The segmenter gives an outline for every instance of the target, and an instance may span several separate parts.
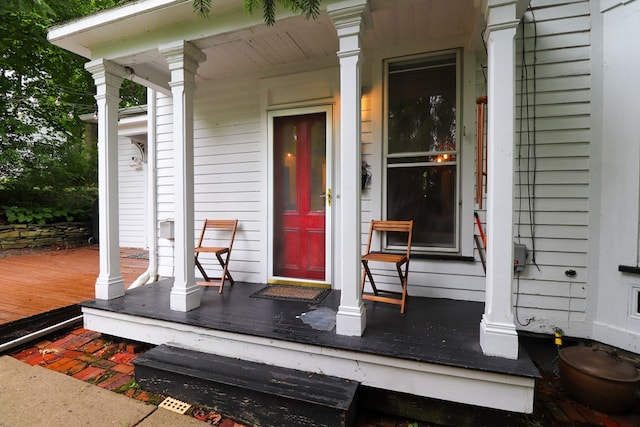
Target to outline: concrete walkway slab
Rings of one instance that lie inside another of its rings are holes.
[[[203,425],[205,424],[191,417],[176,414],[170,411],[132,399],[39,366],[31,366],[8,356],[1,356],[0,361],[0,426],[45,426],[49,427],[74,425],[109,426],[133,426],[145,421],[142,425],[150,426],[189,425]]]

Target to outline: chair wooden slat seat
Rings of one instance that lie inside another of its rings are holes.
[[[413,224],[413,220],[401,221],[372,220],[370,226],[369,234],[366,252],[361,258],[363,267],[361,284],[362,298],[368,300],[401,305],[401,314],[404,314],[407,297],[408,272],[410,257]],[[395,265],[401,287],[400,291],[384,289],[379,289],[376,285],[369,264],[371,262],[390,263]],[[406,253],[394,253],[379,251],[372,251],[372,242],[376,236],[381,249],[384,243],[384,238],[383,234],[388,232],[401,233],[406,236]],[[373,295],[365,292],[365,284],[367,277],[373,291]]]
[[[195,264],[206,282],[202,285],[219,286],[219,293],[223,293],[224,284],[227,279],[232,286],[234,281],[228,268],[233,244],[237,228],[238,220],[212,220],[206,219],[203,226],[195,251]],[[200,253],[205,253],[214,254],[222,270],[221,277],[210,277],[205,270],[199,259]],[[206,246],[208,242],[223,243],[229,243],[223,246]]]
[[[389,253],[373,252],[375,253],[370,253],[362,256],[362,260],[383,262],[400,263],[404,263],[409,259],[403,254],[395,254]]]

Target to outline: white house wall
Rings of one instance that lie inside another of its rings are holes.
[[[132,141],[146,144],[147,132],[147,116],[143,108],[139,113],[125,114],[120,118],[118,125],[118,161],[119,221],[119,247],[138,248],[144,249],[148,247],[147,232],[147,186],[148,172],[147,163],[144,155]]]
[[[597,76],[602,79],[602,102],[599,109],[602,119],[601,131],[594,135],[594,155],[600,158],[600,174],[594,177],[601,186],[599,206],[599,211],[594,212],[594,230],[599,230],[599,239],[595,241],[593,259],[598,261],[599,268],[591,279],[597,286],[594,302],[590,308],[595,313],[593,338],[636,352],[640,352],[640,320],[639,307],[640,275],[617,271],[620,265],[638,267],[639,260],[640,151],[640,60],[640,0],[625,1],[609,0],[600,2],[600,8],[593,11],[595,15],[600,14],[602,35],[599,41],[602,55],[597,58],[603,74]]]
[[[197,239],[204,219],[239,219],[239,226],[235,239],[231,261],[234,279],[242,281],[266,282],[266,256],[263,249],[267,229],[265,183],[266,171],[266,137],[262,133],[260,105],[259,82],[258,78],[248,78],[199,84],[196,93],[194,138],[195,162],[194,166],[195,228]],[[163,97],[158,104],[158,217],[160,221],[173,219],[173,190],[171,104],[169,98]],[[159,239],[159,275],[172,276],[173,243],[167,239]]]
[[[120,205],[119,216],[120,246],[131,248],[147,248],[146,231],[146,192],[147,166],[144,162],[139,165],[134,165],[132,158],[140,158],[140,152],[128,137],[119,137],[118,163],[119,167],[119,201]]]
[[[522,54],[523,27],[517,30],[516,158],[514,238],[528,247],[526,270],[515,277],[513,287],[516,321],[519,330],[549,333],[560,327],[566,335],[599,339],[626,348],[632,347],[640,315],[629,316],[629,293],[640,288],[640,277],[617,272],[618,264],[637,264],[638,207],[640,199],[640,159],[638,119],[627,115],[625,126],[617,126],[615,111],[639,112],[635,77],[640,71],[639,59],[627,53],[638,50],[638,1],[533,0],[524,18],[524,61]],[[260,76],[199,83],[196,93],[195,118],[195,226],[197,234],[204,219],[237,217],[240,221],[232,262],[235,279],[262,283],[268,278],[267,245],[268,214],[266,113]],[[473,52],[463,43],[461,138],[461,255],[476,257],[474,262],[412,258],[409,279],[409,295],[484,301],[485,279],[474,242],[473,191],[475,128],[475,98],[485,94],[486,59],[482,51]],[[362,191],[362,237],[365,242],[369,220],[383,216],[382,155],[382,59],[460,47],[460,43],[440,41],[431,44],[367,50],[362,69],[362,159],[372,171],[371,185]],[[158,220],[173,219],[171,99],[161,96],[158,102]],[[159,239],[159,275],[172,276],[172,241]],[[599,70],[603,61],[608,64],[627,63],[632,65],[627,71],[615,67],[602,74]],[[288,70],[271,74],[285,79],[305,70]],[[603,125],[606,139],[598,133],[603,110],[610,110]],[[611,327],[618,331],[619,338],[606,338]],[[599,42],[602,38],[606,55],[600,59]],[[614,297],[607,290],[616,285],[620,291]],[[601,4],[613,4],[601,16]],[[604,80],[606,97],[598,86],[600,79]],[[625,96],[626,104],[619,104],[618,95]],[[528,89],[521,85],[523,77],[528,83]],[[573,269],[575,277],[565,274]],[[536,60],[534,87],[534,56]]]
[[[515,315],[518,328],[535,332],[551,333],[558,327],[567,335],[589,336],[590,326],[587,322],[587,287],[592,285],[588,273],[590,180],[591,96],[591,6],[589,1],[566,1],[534,0],[524,18],[524,59],[523,53],[523,27],[519,27],[516,39],[517,52],[516,87],[516,158],[514,240],[527,246],[528,254],[527,265],[524,271],[515,277],[514,290]],[[570,270],[577,272],[573,278],[564,273]]]
[[[158,208],[157,217],[159,222],[171,223],[175,217],[174,210],[173,160],[172,137],[172,107],[171,98],[165,95],[158,94],[156,114],[156,155],[157,177],[157,202]],[[158,276],[163,277],[173,277],[174,273],[173,264],[173,241],[168,237],[159,237],[158,242]]]
[[[589,1],[533,0],[524,17],[524,60],[523,55],[523,26],[519,26],[516,38],[516,127],[514,210],[514,241],[527,245],[528,255],[525,271],[515,275],[513,287],[517,329],[551,334],[558,327],[567,335],[590,337],[591,331],[587,310],[589,230],[591,146],[591,65],[591,5]],[[486,58],[479,57],[476,70],[478,96],[486,95]],[[577,276],[569,277],[564,273],[573,269]],[[533,222],[535,242],[531,239]],[[484,224],[484,210],[479,212]],[[534,54],[536,61],[534,77]]]
[[[368,60],[363,69],[362,126],[361,134],[362,150],[362,160],[371,166],[372,177],[371,186],[362,192],[362,244],[366,246],[370,220],[384,218],[383,153],[383,114],[384,78],[382,61],[389,58],[425,54],[444,50],[453,51],[461,47],[462,40],[450,39],[423,44],[415,44],[368,51]],[[485,282],[481,263],[476,256],[477,262],[432,260],[419,257],[413,249],[408,280],[409,296],[418,296],[476,301],[484,301]],[[468,50],[461,50],[460,59],[462,63],[460,81],[463,100],[461,135],[459,139],[461,150],[459,165],[462,169],[460,177],[461,235],[460,249],[462,255],[469,257],[474,255],[473,236],[474,219],[473,214],[473,197],[475,138],[475,113],[476,85],[475,66],[476,54]],[[389,270],[384,277],[376,278],[376,286],[397,290],[397,279],[395,271]]]
[[[514,230],[515,241],[527,245],[528,255],[526,270],[515,277],[513,285],[517,329],[545,333],[560,329],[565,335],[596,339],[636,351],[636,331],[640,331],[640,316],[637,311],[640,277],[617,272],[618,264],[637,265],[638,243],[638,214],[640,158],[638,120],[628,116],[640,110],[631,82],[637,86],[638,62],[635,56],[631,66],[621,66],[629,61],[628,40],[638,40],[638,2],[602,2],[625,4],[625,14],[618,8],[609,12],[610,25],[605,27],[605,62],[616,61],[620,64],[605,82],[609,103],[604,105],[614,123],[625,112],[627,125],[605,130],[607,141],[625,141],[614,150],[608,148],[598,153],[599,137],[592,132],[592,127],[600,118],[594,115],[594,98],[599,94],[593,74],[599,72],[592,57],[599,51],[592,38],[600,37],[598,26],[599,2],[583,1],[534,0],[525,16],[524,45],[526,65],[523,69],[522,47],[523,29],[519,28],[516,38],[517,52],[516,174]],[[438,261],[416,258],[411,260],[410,295],[483,301],[484,278],[477,251],[473,250],[476,262]],[[381,102],[374,71],[372,93],[363,95],[363,159],[375,167],[371,189],[363,192],[362,201],[364,239],[370,218],[382,216],[379,156],[382,148],[375,141],[382,140],[377,124],[366,119],[380,115]],[[474,156],[468,157],[475,143],[475,119],[468,107],[475,104],[475,97],[485,95],[486,58],[479,54],[472,78],[467,75],[469,65],[475,57],[467,54],[465,58],[462,151],[462,203],[468,200],[469,182]],[[600,156],[611,166],[604,172],[602,214],[593,208],[599,186],[593,182]],[[467,211],[463,206],[461,239],[470,241],[476,230],[471,216],[465,225]],[[397,56],[421,52],[420,47],[396,48]],[[600,250],[593,244],[598,242],[598,229],[602,233]],[[535,75],[535,99],[533,67],[534,51],[536,60]],[[528,89],[520,85],[523,78],[528,81]],[[627,95],[625,103],[618,102],[623,93]],[[610,289],[618,285],[617,297]],[[610,239],[610,233],[617,230],[617,237]],[[533,222],[535,241],[530,237]],[[462,255],[469,255],[463,243]],[[469,91],[470,86],[476,88],[472,97]],[[374,60],[373,69],[382,69]],[[606,265],[607,273],[597,272]],[[575,271],[575,276],[566,275],[567,271]],[[526,120],[527,101],[530,120]],[[485,211],[478,211],[483,221]],[[532,251],[535,246],[535,266]],[[532,132],[527,135],[527,124]]]
[[[258,79],[230,81],[199,88],[195,108],[195,127],[194,131],[195,149],[195,226],[198,233],[201,228],[203,221],[208,218],[222,219],[229,218],[239,219],[239,227],[234,243],[232,260],[234,279],[254,282],[265,282],[266,260],[260,244],[266,237],[265,209],[266,203],[264,180],[266,173],[266,138],[262,135]]]
[[[267,172],[266,122],[265,109],[278,107],[259,104],[261,94],[257,76],[198,84],[195,111],[195,199],[196,233],[206,217],[239,217],[240,227],[234,246],[232,261],[235,279],[262,282],[268,278],[266,258],[263,252],[267,247],[267,189],[265,183]],[[362,67],[362,160],[368,164],[373,175],[370,187],[362,191],[362,239],[365,243],[370,219],[383,217],[382,154],[382,62],[386,58],[427,53],[440,50],[461,48],[460,38],[430,43],[368,51]],[[409,295],[484,301],[484,275],[478,256],[476,262],[442,261],[412,258],[409,279]],[[474,229],[472,193],[475,134],[474,110],[476,94],[475,53],[462,50],[460,58],[463,63],[460,77],[463,87],[463,126],[461,162],[462,171],[461,248],[464,256],[474,256],[473,235]],[[158,173],[159,221],[173,218],[171,151],[170,100],[165,99],[158,103]],[[159,275],[172,276],[172,242],[160,238]],[[270,79],[295,80],[298,73],[285,70]],[[310,105],[313,101],[285,99],[284,105]],[[339,265],[339,254],[335,253],[334,266]],[[333,167],[337,170],[339,160],[336,155]],[[339,234],[339,225],[336,221],[335,230]],[[335,122],[336,134],[339,124]]]

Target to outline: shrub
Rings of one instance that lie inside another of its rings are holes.
[[[0,220],[12,224],[37,224],[41,225],[58,222],[86,222],[90,221],[93,213],[92,208],[94,202],[97,197],[97,189],[89,187],[82,187],[78,188],[68,188],[63,190],[45,189],[37,188],[27,192],[16,192],[0,190],[0,198],[4,202],[0,209]]]
[[[64,209],[54,209],[46,207],[36,208],[25,208],[13,206],[3,206],[4,213],[8,223],[13,224],[37,224],[42,225],[50,223],[60,222],[87,221],[87,211],[80,209],[74,209],[70,210]]]

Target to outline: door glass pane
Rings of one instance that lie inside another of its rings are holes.
[[[326,131],[324,120],[321,122],[314,122],[311,129],[311,190],[310,211],[325,211],[326,167],[326,139],[325,135]]]
[[[296,162],[297,154],[297,127],[292,124],[286,124],[283,130],[282,153],[281,166],[282,164],[282,205],[284,210],[295,211],[297,208],[296,188],[297,182],[297,166]]]

